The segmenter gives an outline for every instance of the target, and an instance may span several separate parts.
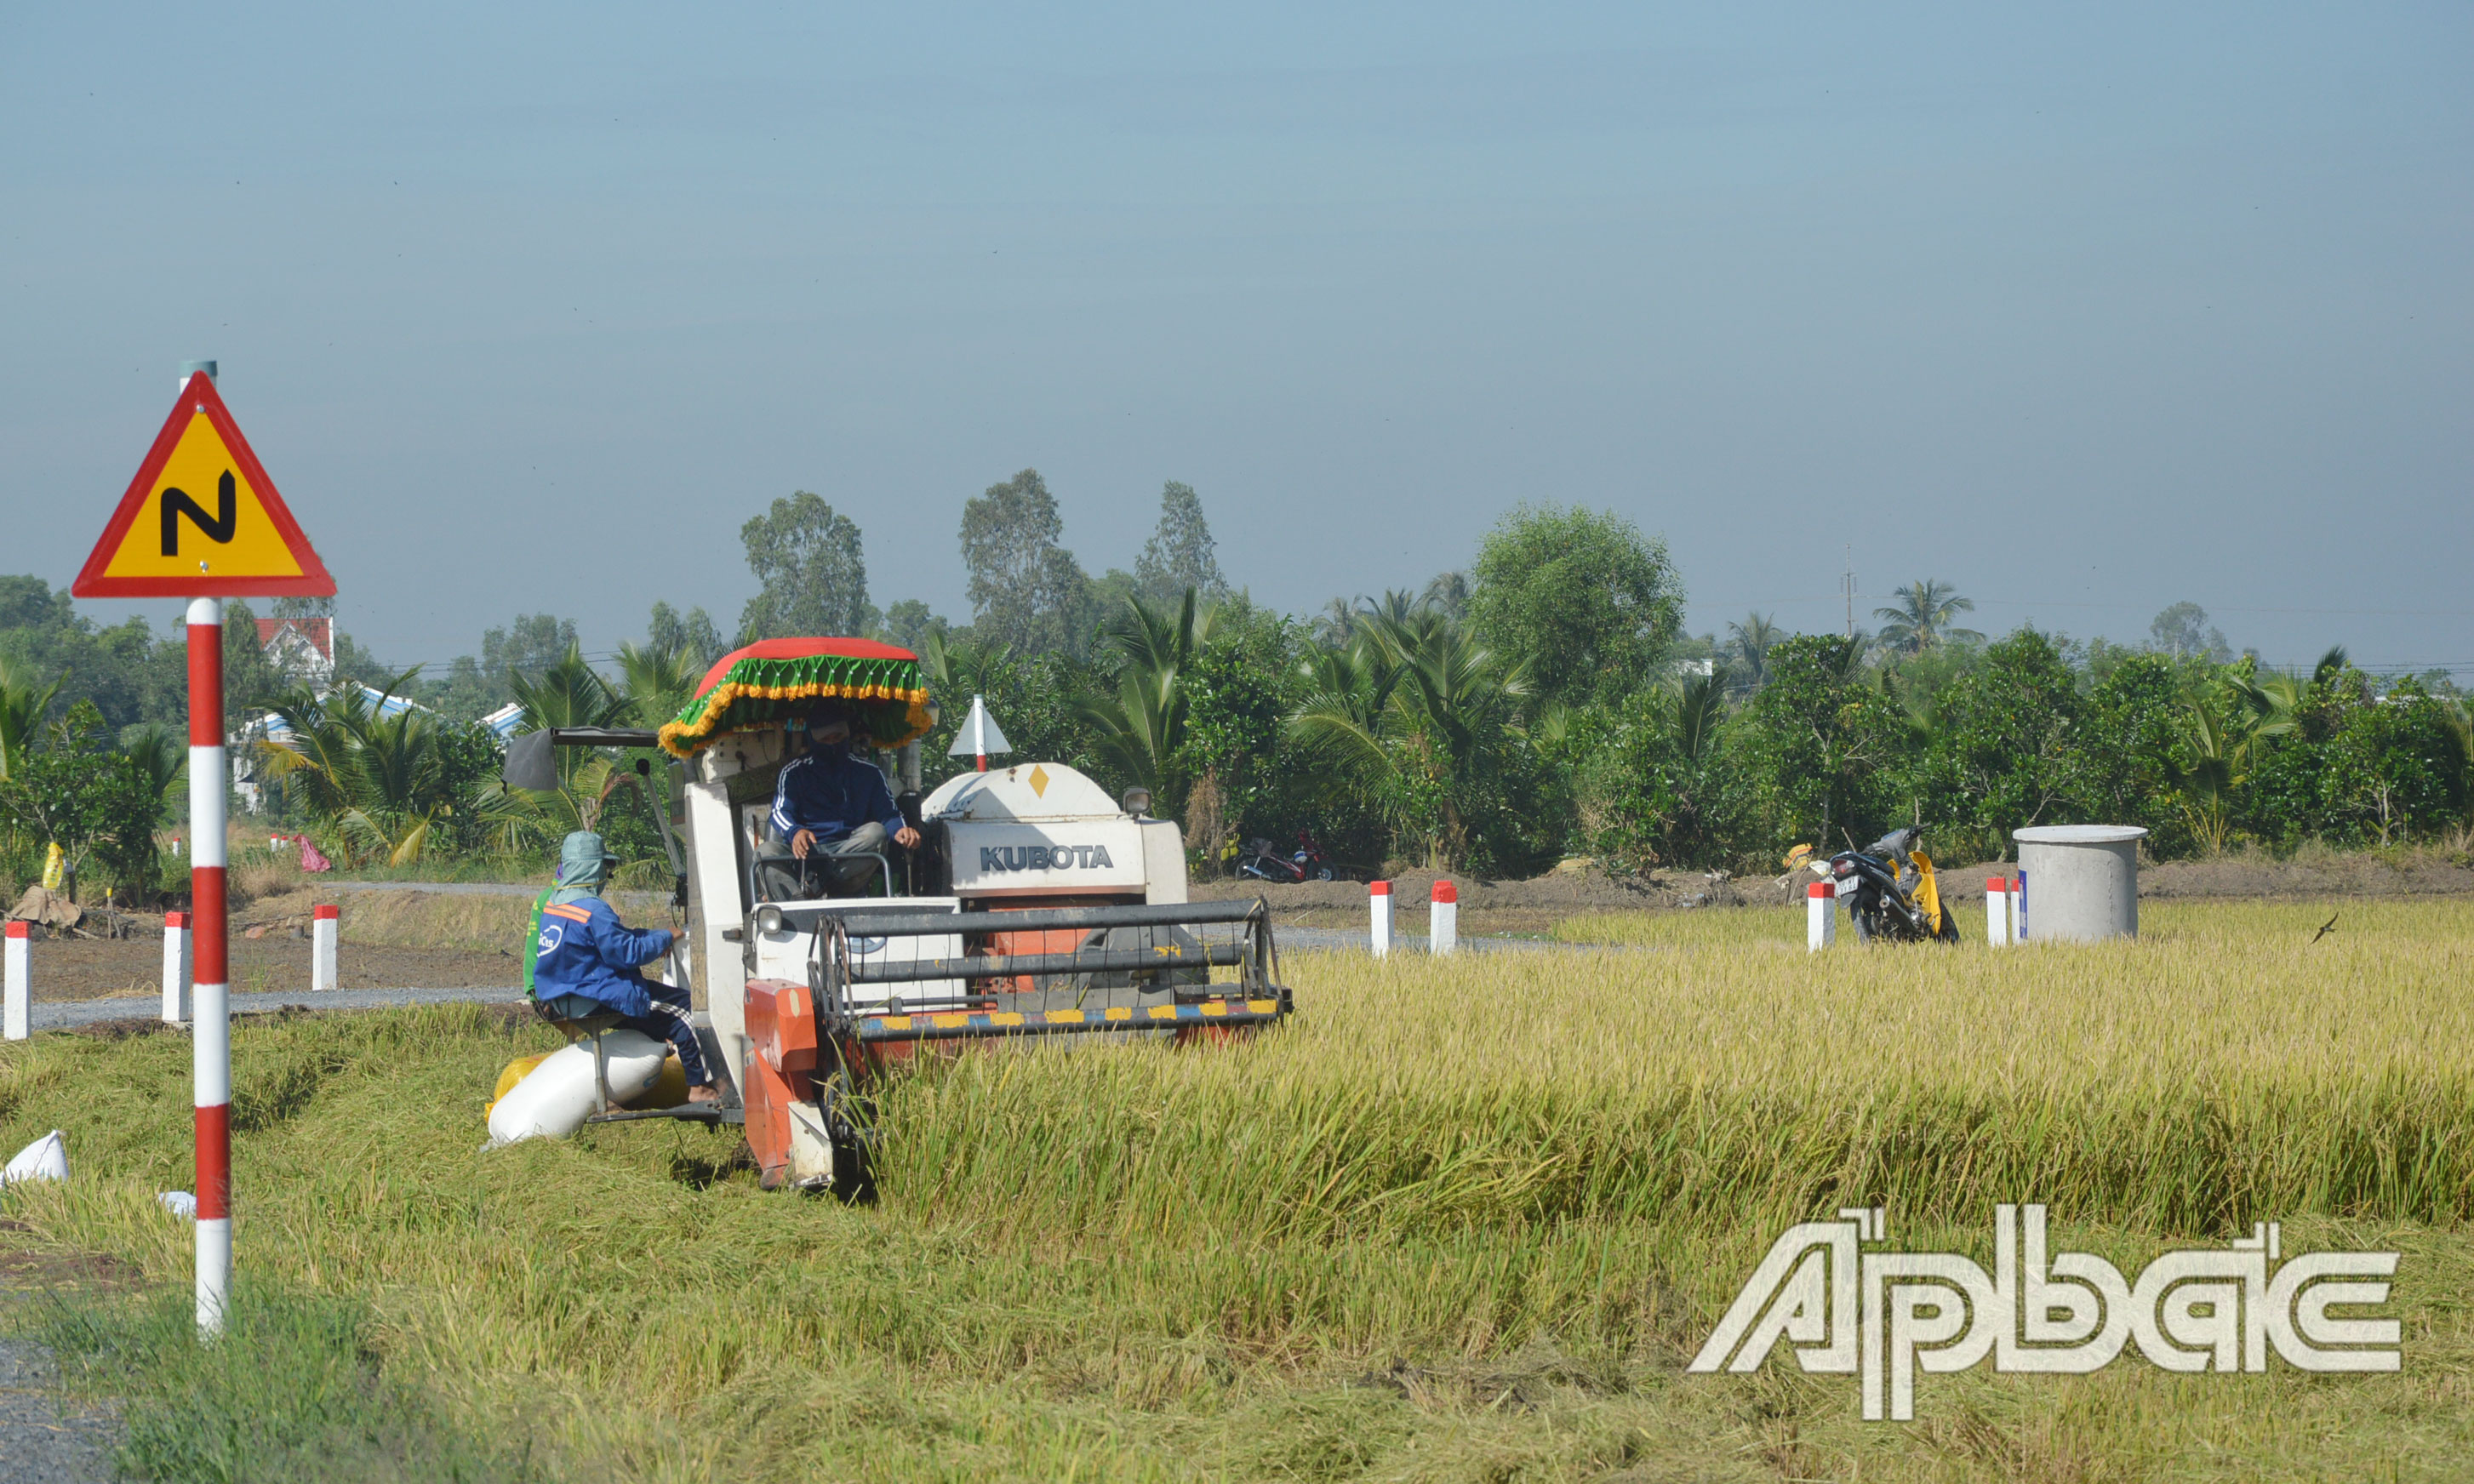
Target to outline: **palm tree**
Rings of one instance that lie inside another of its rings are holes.
[[[421,860],[435,821],[456,810],[447,786],[437,718],[425,710],[409,704],[387,711],[420,669],[418,665],[375,689],[347,684],[324,697],[304,688],[276,698],[271,707],[283,729],[256,742],[259,760],[271,781],[336,834],[339,853],[349,862],[378,860],[400,866]]]
[[[1748,694],[1758,690],[1766,677],[1766,655],[1783,636],[1771,616],[1754,612],[1748,614],[1744,620],[1728,624],[1729,639],[1723,649],[1740,670],[1736,688],[1740,693]]]
[[[1291,721],[1292,735],[1327,768],[1330,784],[1374,799],[1396,832],[1419,838],[1428,864],[1449,869],[1464,864],[1471,853],[1478,817],[1498,789],[1507,761],[1522,740],[1516,727],[1517,704],[1527,690],[1517,667],[1508,664],[1449,616],[1395,592],[1365,618],[1362,635],[1346,648],[1308,660],[1309,696]]]
[[[513,696],[522,711],[521,730],[609,727],[624,723],[629,714],[629,700],[614,691],[607,681],[585,662],[578,645],[570,644],[564,655],[532,681],[511,669],[508,676]],[[586,766],[591,748],[553,747],[563,791],[569,789],[575,774]]]
[[[1319,644],[1329,649],[1338,649],[1349,643],[1356,635],[1359,614],[1351,599],[1334,596],[1312,621]]]
[[[563,656],[532,681],[511,669],[508,676],[513,696],[522,708],[524,729],[607,727],[623,719],[627,703],[584,661],[579,646],[571,643]]]
[[[2237,794],[2250,778],[2253,751],[2251,731],[2226,717],[2210,698],[2195,698],[2185,703],[2175,728],[2193,761],[2186,766],[2169,756],[2163,764],[2167,782],[2177,793],[2187,824],[2213,856],[2221,854],[2226,843]]]
[[[1175,616],[1155,610],[1130,595],[1120,611],[1103,622],[1101,645],[1121,658],[1116,693],[1080,698],[1077,709],[1095,731],[1094,753],[1128,779],[1151,789],[1163,815],[1181,815],[1186,783],[1180,755],[1187,736],[1188,698],[1185,678],[1193,661],[1210,639],[1215,610],[1199,606],[1196,590],[1188,588]]]
[[[2292,670],[2268,670],[2257,675],[2250,687],[2264,715],[2260,731],[2266,736],[2293,731],[2315,687],[2327,685],[2349,665],[2349,655],[2341,645],[2328,649],[2308,674]]]
[[[130,728],[119,750],[136,763],[158,810],[172,785],[182,776],[187,763],[186,737],[181,729],[151,721]]]
[[[1957,614],[1974,611],[1974,602],[1958,595],[1954,588],[1935,581],[1920,580],[1893,591],[1899,604],[1877,609],[1876,617],[1884,621],[1879,637],[1880,645],[1894,651],[1917,655],[1941,644],[1951,642],[1975,643],[1984,639],[1980,632],[1953,626]]]
[[[1678,694],[1671,718],[1672,732],[1680,756],[1686,762],[1696,766],[1709,760],[1714,751],[1720,727],[1726,717],[1725,701],[1732,676],[1723,663],[1714,666],[1710,676],[1686,676]]]
[[[694,658],[677,647],[628,645],[623,643],[617,654],[621,673],[618,694],[625,719],[639,727],[656,729],[674,718],[692,701],[704,676]]]
[[[0,780],[8,779],[36,741],[46,713],[67,676],[65,672],[44,687],[37,687],[36,674],[30,666],[11,655],[0,652]]]

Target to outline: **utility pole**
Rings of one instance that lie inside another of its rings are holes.
[[[1852,566],[1852,543],[1846,547],[1845,568],[1842,578],[1842,590],[1846,603],[1846,637],[1852,641],[1853,635],[1853,599],[1855,592],[1855,581]]]

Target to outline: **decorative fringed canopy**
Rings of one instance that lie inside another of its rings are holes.
[[[916,655],[906,649],[867,640],[845,638],[786,638],[761,642],[727,654],[707,672],[695,699],[658,734],[663,749],[684,759],[723,737],[802,717],[819,700],[837,699],[847,703],[862,727],[880,748],[894,748],[924,735],[934,725]]]

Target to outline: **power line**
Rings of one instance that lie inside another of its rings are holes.
[[[2404,610],[2237,606],[2208,607],[2208,614],[2260,614],[2292,616],[2362,616],[2474,619],[2474,610]],[[1973,600],[1977,607],[2047,608],[2074,608],[2135,612],[2140,605],[2132,602],[1985,598]],[[1711,608],[1758,607],[1802,603],[1838,602],[1845,594],[1834,593],[1828,595],[1812,595],[1706,604]],[[1694,607],[1705,606],[1702,600],[1694,599]]]

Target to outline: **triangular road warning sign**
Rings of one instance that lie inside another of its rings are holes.
[[[70,589],[77,597],[145,596],[332,596],[336,585],[284,504],[205,373],[193,374],[97,545]]]

